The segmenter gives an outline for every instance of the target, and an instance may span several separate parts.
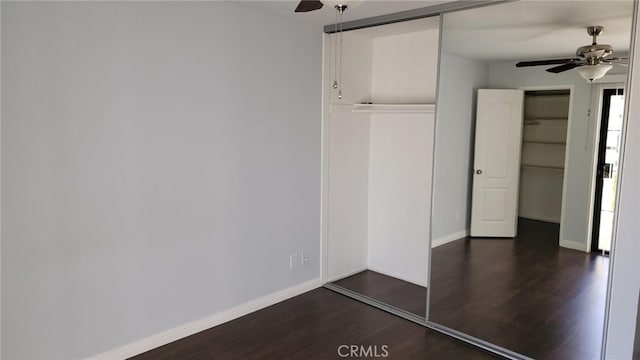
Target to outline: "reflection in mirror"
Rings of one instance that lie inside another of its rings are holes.
[[[428,321],[528,357],[563,359],[598,359],[601,351],[611,235],[621,129],[633,1],[518,1],[450,13],[443,15],[440,72],[437,107],[434,193],[429,311]],[[601,47],[575,55],[578,47],[592,44],[593,39],[586,28],[590,26],[604,26],[604,31],[597,38],[597,43],[611,45],[614,53],[602,57]],[[579,70],[607,62],[613,64],[604,77],[591,81],[583,79]],[[526,66],[518,62],[545,60],[545,65]]]
[[[325,197],[326,275],[330,288],[345,291],[372,299],[391,309],[424,319],[426,310],[426,293],[428,261],[435,96],[439,37],[439,17],[434,17],[344,32],[342,36],[342,55],[334,46],[340,43],[339,35],[326,35],[325,40],[325,144]],[[342,85],[342,98],[338,98],[336,91],[330,86],[335,76]]]

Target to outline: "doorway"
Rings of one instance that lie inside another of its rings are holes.
[[[562,219],[562,212],[567,135],[571,100],[571,88],[562,89],[545,89],[527,90],[524,94],[524,124],[523,129],[519,203],[518,218],[553,224],[559,227]]]
[[[503,89],[479,89],[478,93],[471,218],[471,237],[513,237],[517,236],[518,218],[553,224],[558,228],[556,239],[559,243],[562,217],[565,163],[571,103],[571,88],[558,88],[513,90]],[[507,126],[511,120],[519,124]]]
[[[624,93],[622,87],[612,89],[604,89],[602,95],[602,107],[597,160],[592,238],[592,251],[606,253],[610,252],[613,228],[613,224],[618,173],[618,163],[620,152],[620,146],[624,107]]]

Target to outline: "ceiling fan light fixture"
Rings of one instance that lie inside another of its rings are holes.
[[[591,81],[602,78],[613,66],[610,64],[605,64],[601,63],[596,65],[586,65],[575,68],[579,72],[580,76],[586,80],[590,80]]]

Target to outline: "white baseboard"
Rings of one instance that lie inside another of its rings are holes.
[[[329,278],[327,282],[332,282],[340,280],[344,278],[349,277],[356,274],[366,270],[368,269],[367,267],[363,267],[355,270],[344,273],[340,275],[334,276],[330,278]]]
[[[126,359],[199,332],[224,323],[248,314],[309,291],[320,287],[322,284],[320,277],[282,290],[242,304],[218,313],[209,316],[205,318],[193,321],[148,337],[120,347],[91,357],[88,360]]]
[[[561,239],[559,242],[559,246],[575,250],[577,250],[585,252],[590,252],[590,251],[585,243],[578,242],[567,240]]]
[[[465,237],[469,236],[470,233],[469,228],[465,230],[461,231],[444,236],[437,239],[433,239],[432,242],[432,248],[434,248],[448,243]]]

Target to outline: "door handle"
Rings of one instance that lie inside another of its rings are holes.
[[[605,163],[600,167],[599,171],[600,170],[598,175],[603,178],[612,178],[613,173],[612,175],[613,164],[609,163]]]
[[[479,169],[474,172],[478,175],[480,175],[484,172],[483,171]]]

